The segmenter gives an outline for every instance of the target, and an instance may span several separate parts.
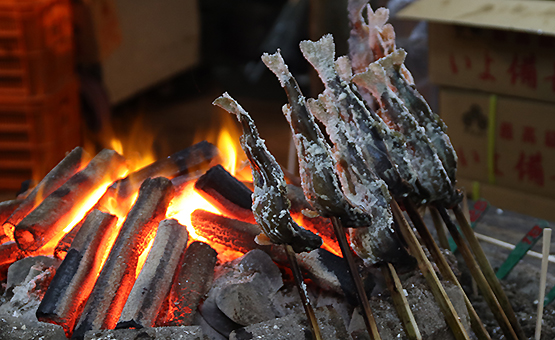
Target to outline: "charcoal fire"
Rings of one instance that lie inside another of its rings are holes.
[[[21,249],[28,252],[36,251],[47,243],[75,220],[79,205],[73,203],[85,200],[93,193],[102,189],[100,196],[106,188],[101,185],[111,183],[123,175],[126,170],[124,158],[112,150],[102,150],[97,156],[96,155],[84,169],[74,175],[61,186],[44,199],[42,203],[31,212],[16,226],[14,234],[15,239]],[[96,202],[92,201],[91,207]]]
[[[156,228],[163,217],[173,195],[173,187],[170,180],[162,177],[147,179],[141,186],[137,200],[127,217],[96,283],[73,333],[73,338],[83,338],[85,332],[92,329],[115,328],[122,309],[135,281],[139,256],[141,255],[154,235]]]
[[[40,204],[44,198],[48,196],[57,189],[76,173],[86,165],[90,157],[87,152],[80,147],[76,147],[41,180],[38,184],[4,223],[3,228],[5,233],[10,239],[14,240],[14,229],[23,219],[26,215]]]
[[[192,325],[197,312],[197,308],[204,295],[208,292],[212,283],[214,274],[214,269],[217,259],[217,252],[206,243],[195,241],[188,246],[177,272],[176,277],[171,288],[169,299],[168,315],[159,316],[157,324],[168,326],[187,326]]]
[[[142,269],[127,299],[116,328],[137,328],[150,327],[154,326],[155,321],[161,307],[171,287],[172,280],[182,254],[187,244],[188,236],[187,229],[175,220],[171,219],[167,219],[160,222],[150,251]]]
[[[54,323],[63,326],[67,338],[71,337],[76,322],[80,316],[82,310],[93,288],[103,263],[103,258],[112,245],[110,238],[116,231],[117,217],[95,209],[87,218],[75,238],[64,260],[58,269],[36,313],[38,321]]]
[[[252,199],[252,191],[228,172],[220,165],[216,165],[199,178],[195,184],[195,189],[206,199],[215,206],[222,212],[238,220],[250,223],[256,223],[251,209]]]

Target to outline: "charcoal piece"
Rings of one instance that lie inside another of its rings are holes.
[[[0,226],[3,226],[4,223],[21,204],[24,201],[21,199],[7,200],[9,201],[0,202]],[[10,241],[9,237],[6,233],[3,227],[0,230],[0,244]],[[12,232],[13,235],[13,229]]]
[[[54,340],[67,340],[63,330],[60,326],[52,324],[38,322],[33,318],[23,315],[13,316],[15,315],[4,310],[5,311],[0,312],[0,336],[2,340],[25,340],[29,339]]]
[[[0,265],[10,264],[24,257],[25,253],[20,250],[16,242],[10,241],[0,245]]]
[[[54,250],[54,256],[58,259],[63,260],[68,252],[75,237],[79,231],[90,213],[88,213],[71,231],[64,235],[60,241],[59,241]],[[91,209],[94,210],[96,209]]]
[[[297,255],[297,259],[302,270],[306,273],[307,277],[314,281],[320,287],[340,294],[344,294],[350,304],[357,305],[356,288],[350,276],[347,263],[344,259],[329,252],[323,249],[319,249],[311,252]],[[370,293],[375,284],[371,278],[367,278],[367,293]]]
[[[273,260],[279,263],[286,263],[287,260],[285,252],[282,246],[272,244],[264,245],[258,244],[255,240],[256,236],[261,233],[260,226],[228,218],[224,216],[218,215],[200,209],[196,209],[191,215],[192,224],[198,235],[203,236],[211,242],[220,244],[239,252],[246,253],[255,249],[260,249],[269,254]]]
[[[227,337],[232,330],[242,327],[228,316],[237,317],[237,320],[243,321],[257,317],[252,315],[247,315],[242,318],[234,313],[235,309],[226,303],[230,302],[225,300],[225,291],[230,291],[240,292],[247,288],[252,292],[270,298],[282,287],[283,283],[280,270],[266,253],[260,250],[256,249],[239,258],[225,264],[217,269],[219,275],[215,280],[209,293],[207,298],[199,309],[204,319],[216,330]],[[259,308],[267,308],[264,306],[246,305],[250,302],[255,302],[255,299],[245,300],[241,306],[248,310],[250,307],[253,311]],[[247,286],[236,289],[231,287],[244,284],[247,283]],[[224,310],[223,312],[219,307],[220,301]],[[263,312],[269,313],[267,309]],[[268,302],[265,306],[270,306]],[[229,313],[229,316],[224,313]]]
[[[152,247],[141,271],[127,299],[116,328],[140,328],[153,326],[159,311],[170,289],[177,266],[187,244],[188,234],[186,227],[180,224],[177,220],[171,219],[167,219],[160,222]]]
[[[85,168],[74,175],[61,186],[44,199],[41,204],[31,212],[16,226],[14,234],[15,239],[21,249],[30,252],[38,250],[53,238],[61,234],[63,230],[76,218],[76,214],[81,207],[74,203],[85,199],[102,185],[107,182],[112,182],[124,174],[126,170],[125,159],[114,151],[105,149],[95,156]]]
[[[271,307],[269,297],[258,290],[256,284],[248,281],[223,287],[218,296],[217,295],[216,303],[219,309],[234,322],[243,326],[261,322],[274,318],[276,316]]]
[[[206,199],[223,213],[235,219],[251,223],[255,223],[254,216],[251,209],[252,203],[252,191],[228,172],[220,165],[216,165],[209,170],[202,176],[198,180],[195,185],[195,189]]]
[[[131,204],[131,200],[134,196],[142,183],[148,178],[159,177],[165,177],[171,179],[184,174],[193,173],[197,170],[207,168],[210,162],[217,158],[219,152],[216,146],[205,141],[202,141],[187,148],[173,154],[168,157],[154,162],[138,170],[133,172],[126,177],[117,181],[110,186],[98,203],[99,207],[109,206],[114,198],[121,209],[128,210]],[[125,208],[127,204],[129,207]]]
[[[212,284],[214,273],[214,269],[217,259],[217,252],[206,243],[195,241],[189,245],[181,262],[170,292],[169,300],[172,305],[173,313],[166,317],[167,321],[160,321],[164,326],[187,326],[193,323],[199,303],[203,297],[208,291]]]
[[[269,320],[261,323],[255,324],[236,330],[230,334],[229,340],[243,340],[258,339],[279,340],[302,339],[311,339],[311,334],[309,326],[304,313],[296,313],[281,318]],[[322,339],[333,340],[341,340],[348,339],[349,336],[340,315],[330,306],[315,308],[316,318],[322,334]]]
[[[34,209],[42,202],[44,198],[51,194],[88,163],[90,156],[81,147],[77,147],[67,154],[65,158],[52,169],[29,194],[19,206],[5,222],[0,219],[0,223],[4,223],[4,232],[13,240],[15,226],[22,221],[24,217]]]
[[[171,339],[190,340],[208,340],[208,338],[204,335],[200,326],[189,326],[185,327],[158,327],[135,329],[125,329],[92,331],[86,332],[84,339],[87,340],[150,340],[167,340]]]
[[[124,223],[105,263],[74,331],[73,338],[82,339],[86,331],[104,328],[114,328],[126,300],[132,288],[135,278],[139,257],[154,235],[159,222],[164,219],[167,208],[174,194],[173,187],[170,180],[161,177],[147,179],[141,186],[136,202],[130,211]]]
[[[94,286],[102,264],[101,259],[110,249],[113,243],[109,241],[113,234],[117,232],[117,217],[94,209],[87,217],[75,238],[69,250],[47,290],[37,310],[36,314],[39,321],[54,323],[63,327],[67,337],[71,337],[75,325]]]
[[[22,284],[29,272],[30,268],[38,264],[41,264],[45,267],[58,267],[61,262],[48,256],[29,256],[15,262],[10,265],[7,271],[6,289]]]

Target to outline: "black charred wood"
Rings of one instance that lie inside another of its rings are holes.
[[[254,217],[251,209],[252,203],[252,191],[227,171],[220,165],[216,165],[209,170],[202,176],[198,180],[195,185],[195,189],[206,199],[224,213],[238,220],[251,223],[255,223]]]
[[[160,221],[164,218],[168,206],[174,194],[174,190],[170,180],[162,177],[145,180],[141,186],[136,202],[129,212],[95,285],[73,334],[73,338],[82,339],[87,330],[96,330],[104,328],[115,328],[120,314],[134,283],[139,257],[152,238]]]

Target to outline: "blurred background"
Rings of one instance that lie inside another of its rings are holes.
[[[276,78],[260,61],[261,53],[280,50],[306,96],[315,97],[324,87],[300,53],[298,43],[305,39],[317,40],[326,33],[333,33],[338,57],[348,52],[349,25],[346,0],[162,0],[0,0],[0,198],[11,198],[26,181],[40,180],[72,148],[79,145],[94,153],[103,148],[113,148],[127,156],[134,154],[138,157],[165,157],[203,139],[215,143],[222,128],[231,129],[230,137],[237,142],[239,132],[233,117],[210,104],[226,90],[252,115],[271,152],[284,167],[290,166],[290,130],[281,112],[286,97]],[[420,92],[448,124],[451,138],[459,156],[459,182],[478,197],[496,200],[497,205],[555,220],[555,127],[553,115],[553,68],[555,24],[545,14],[555,9],[552,1],[488,0],[488,6],[473,0],[462,6],[454,2],[435,0],[371,0],[371,8],[388,7],[396,36],[396,45],[408,51],[406,63]],[[535,114],[534,119],[522,120],[523,112]]]

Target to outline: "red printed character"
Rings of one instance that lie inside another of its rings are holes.
[[[503,121],[503,122],[500,123],[500,135],[501,139],[510,140],[508,141],[513,140],[513,125],[512,123]]]
[[[544,80],[549,81],[551,84],[552,91],[555,92],[555,63],[554,61],[553,68],[554,70],[553,75],[545,77]]]
[[[513,55],[513,60],[507,71],[511,76],[511,84],[515,85],[518,79],[520,78],[520,83],[531,88],[536,89],[537,87],[537,75],[535,55],[531,54],[527,56],[520,59],[516,53]]]
[[[549,148],[555,148],[555,130],[547,130],[545,133],[545,146]]]
[[[484,56],[485,58],[485,67],[484,72],[480,73],[479,78],[483,80],[490,81],[495,81],[496,79],[491,73],[491,63],[495,60],[489,55],[489,51],[486,51]]]
[[[480,163],[480,156],[478,152],[476,151],[478,150],[472,150],[473,158],[474,162],[476,163]]]
[[[526,176],[529,181],[543,187],[545,182],[544,177],[544,172],[542,162],[542,156],[540,152],[527,156],[522,150],[515,168],[518,172],[518,177],[520,181],[523,181]]]

